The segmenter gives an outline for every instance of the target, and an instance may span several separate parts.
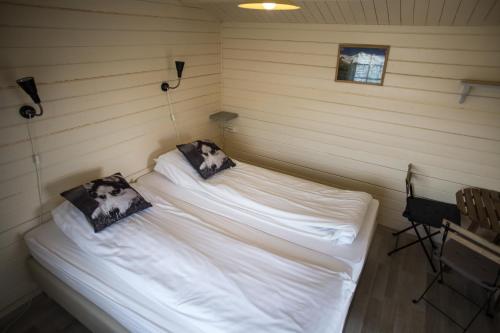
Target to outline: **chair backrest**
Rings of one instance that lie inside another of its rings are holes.
[[[405,180],[406,186],[406,193],[407,197],[413,197],[413,186],[411,182],[412,174],[411,167],[412,169],[412,165],[411,162],[408,166],[407,175]]]
[[[440,260],[462,275],[477,282],[482,286],[492,291],[499,290],[500,286],[500,247],[459,226],[444,219],[443,226],[444,230],[440,253]],[[477,255],[484,258],[488,260],[479,259]],[[470,255],[474,252],[476,255]],[[448,243],[450,248],[448,251]]]
[[[441,254],[442,256],[445,245],[447,239],[453,239],[472,250],[480,254],[494,262],[500,265],[500,246],[499,246],[460,226],[447,220],[443,220],[443,235],[441,249]]]

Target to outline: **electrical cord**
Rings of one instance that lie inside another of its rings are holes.
[[[221,123],[221,130],[222,134],[221,132],[222,138],[222,149],[225,149],[225,129],[226,123],[227,122],[223,121]]]
[[[173,111],[172,104],[169,91],[168,89],[166,92],[168,103],[169,108],[170,116],[176,135],[176,143],[180,143],[180,134],[177,125],[175,115]]]
[[[32,136],[31,121],[31,117],[26,121],[32,156],[33,162],[35,166],[36,179],[37,183],[37,189],[39,202],[40,216],[40,224],[44,223],[43,222],[43,208],[42,185],[42,181],[40,165],[40,158],[38,153],[35,148],[34,141]]]

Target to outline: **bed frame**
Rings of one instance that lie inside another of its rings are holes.
[[[103,332],[122,333],[129,332],[123,326],[93,303],[70,287],[46,269],[32,257],[27,258],[27,265],[33,277],[43,291],[64,308],[84,325],[93,332]]]

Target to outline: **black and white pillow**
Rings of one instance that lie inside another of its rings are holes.
[[[207,179],[217,173],[225,169],[233,167],[236,165],[215,143],[207,140],[198,140],[191,143],[179,145],[176,146],[184,155],[195,170],[199,173],[202,178]]]
[[[132,188],[119,172],[108,177],[97,179],[64,192],[60,194],[82,212],[93,227],[95,232],[100,231],[121,219],[152,206],[139,193]]]

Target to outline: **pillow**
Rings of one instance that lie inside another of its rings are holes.
[[[97,179],[64,192],[60,194],[83,213],[87,220],[94,227],[94,232],[98,232],[111,225],[119,220],[142,210],[152,206],[139,193],[132,188],[119,172],[111,176]]]
[[[191,165],[184,156],[178,149],[174,149],[158,157],[155,161],[154,171],[158,172],[167,178],[173,183],[187,188],[196,189],[199,185],[198,183],[203,180],[195,169]]]
[[[76,240],[82,237],[86,239],[92,239],[95,237],[94,230],[91,224],[88,223],[84,214],[68,201],[64,201],[51,212],[53,221],[64,234],[69,238],[79,245]]]
[[[207,179],[219,172],[225,169],[232,167],[236,165],[215,143],[207,140],[204,141],[198,140],[191,143],[179,145],[177,147],[187,159],[191,165],[200,175],[203,179]]]

